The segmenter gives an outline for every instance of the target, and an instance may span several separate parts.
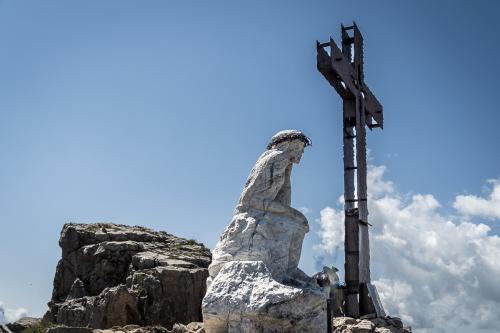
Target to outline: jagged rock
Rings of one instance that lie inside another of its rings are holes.
[[[129,291],[125,285],[121,285],[111,288],[107,288],[97,296],[88,296],[72,299],[65,302],[59,307],[58,314],[58,322],[68,325],[88,326],[93,328],[100,327],[108,327],[138,323],[141,319],[138,307],[138,300],[135,294]]]
[[[13,333],[6,325],[0,324],[0,333]]]
[[[403,328],[400,318],[394,318],[388,317],[384,318],[362,319],[356,319],[348,317],[337,317],[332,319],[332,333],[411,333],[411,328]]]
[[[192,322],[187,325],[177,324],[175,324],[172,330],[172,333],[205,333],[204,326],[204,324],[199,322]]]
[[[353,333],[369,333],[373,332],[374,328],[375,328],[374,324],[369,321],[363,320],[362,320],[352,327]]]
[[[201,244],[162,232],[158,232],[144,228],[105,223],[91,224],[77,224],[71,223],[64,225],[59,243],[62,250],[62,257],[57,266],[52,297],[49,303],[49,309],[44,318],[54,323],[77,327],[106,328],[131,324],[144,325],[160,325],[170,328],[176,323],[187,323],[201,320],[201,302],[206,290],[205,282],[208,275],[207,268],[211,261],[210,251]]]
[[[86,327],[71,327],[63,326],[59,326],[57,327],[49,328],[46,333],[92,333],[94,329]]]
[[[127,325],[122,327],[116,326],[106,329],[95,329],[84,327],[72,327],[62,326],[51,328],[46,333],[205,333],[202,322],[193,322],[186,325],[182,324],[175,324],[171,330],[165,328],[160,326],[146,326],[142,327],[137,325]]]
[[[403,328],[403,324],[400,318],[396,317],[392,317],[388,316],[388,317],[384,319],[387,321],[389,325],[399,328]]]
[[[66,300],[81,298],[86,296],[86,294],[83,283],[79,278],[76,278],[71,287],[67,297],[66,296]]]
[[[205,329],[210,332],[326,332],[326,297],[316,289],[300,288],[285,285],[274,280],[271,273],[262,261],[233,261],[225,265],[213,281],[203,302]]]
[[[41,318],[25,317],[24,317],[12,323],[8,323],[6,326],[14,333],[20,333],[26,329],[39,325],[41,321]]]

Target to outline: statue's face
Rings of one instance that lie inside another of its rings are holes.
[[[305,145],[305,143],[300,140],[294,140],[289,143],[288,152],[290,156],[290,161],[297,164],[300,163],[301,158],[304,151]]]

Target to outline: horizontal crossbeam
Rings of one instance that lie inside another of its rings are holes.
[[[335,89],[340,96],[345,100],[351,100],[357,97],[364,99],[364,111],[367,116],[365,119],[366,125],[370,128],[380,127],[383,128],[383,107],[365,83],[357,81],[352,64],[342,52],[333,39],[330,38],[330,41],[326,43],[317,42],[317,67],[320,72]],[[330,54],[324,49],[330,47]]]

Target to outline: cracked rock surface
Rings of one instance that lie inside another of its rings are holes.
[[[10,332],[15,333],[20,333],[24,331],[25,330],[38,325],[41,321],[41,319],[39,318],[27,317],[23,317],[15,322],[6,324],[6,327]],[[0,329],[0,333],[2,331],[1,327]],[[7,333],[9,332],[4,332]]]
[[[207,269],[211,261],[210,251],[200,243],[137,226],[128,226],[108,223],[86,224],[69,223],[64,225],[59,242],[62,252],[62,257],[57,266],[52,297],[44,319],[67,326],[104,329],[116,326],[136,325],[147,326],[160,325],[170,329],[177,323],[202,322],[201,302],[206,290]]]
[[[411,329],[404,327],[400,319],[388,317],[384,318],[364,319],[356,319],[348,317],[335,317],[332,322],[332,333],[411,333]]]
[[[165,328],[160,326],[147,326],[143,327],[136,325],[129,325],[122,327],[115,326],[111,328],[105,329],[96,329],[77,327],[66,327],[64,326],[52,328],[47,331],[47,333],[205,333],[202,323],[198,322],[193,322],[186,325],[180,324],[175,324],[171,330]]]
[[[277,332],[300,333],[307,333],[326,332],[327,325],[326,308],[326,297],[316,288],[300,288],[282,284],[274,280],[270,272],[262,261],[233,261],[225,265],[211,284],[209,291],[203,301],[204,327],[207,333],[237,332],[239,333],[246,332],[273,333]]]

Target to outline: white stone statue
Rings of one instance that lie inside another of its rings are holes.
[[[259,260],[264,262],[276,281],[282,281],[288,276],[304,275],[297,271],[304,236],[309,230],[307,219],[301,212],[291,207],[291,186],[290,179],[293,163],[299,163],[305,147],[310,145],[310,140],[301,132],[292,130],[280,131],[273,137],[266,150],[257,161],[249,176],[242,193],[231,223],[222,235],[213,253],[213,261],[209,269],[210,277],[214,278],[226,262],[238,260]]]
[[[326,332],[326,298],[321,288],[316,284],[315,279],[309,277],[298,268],[303,240],[305,235],[309,230],[307,219],[301,212],[291,207],[291,188],[290,179],[293,163],[299,163],[305,147],[312,143],[301,131],[288,130],[279,132],[273,136],[266,150],[259,158],[249,176],[242,193],[230,225],[226,228],[214,250],[212,263],[209,268],[208,290],[203,302],[203,311],[206,333],[240,332]]]

